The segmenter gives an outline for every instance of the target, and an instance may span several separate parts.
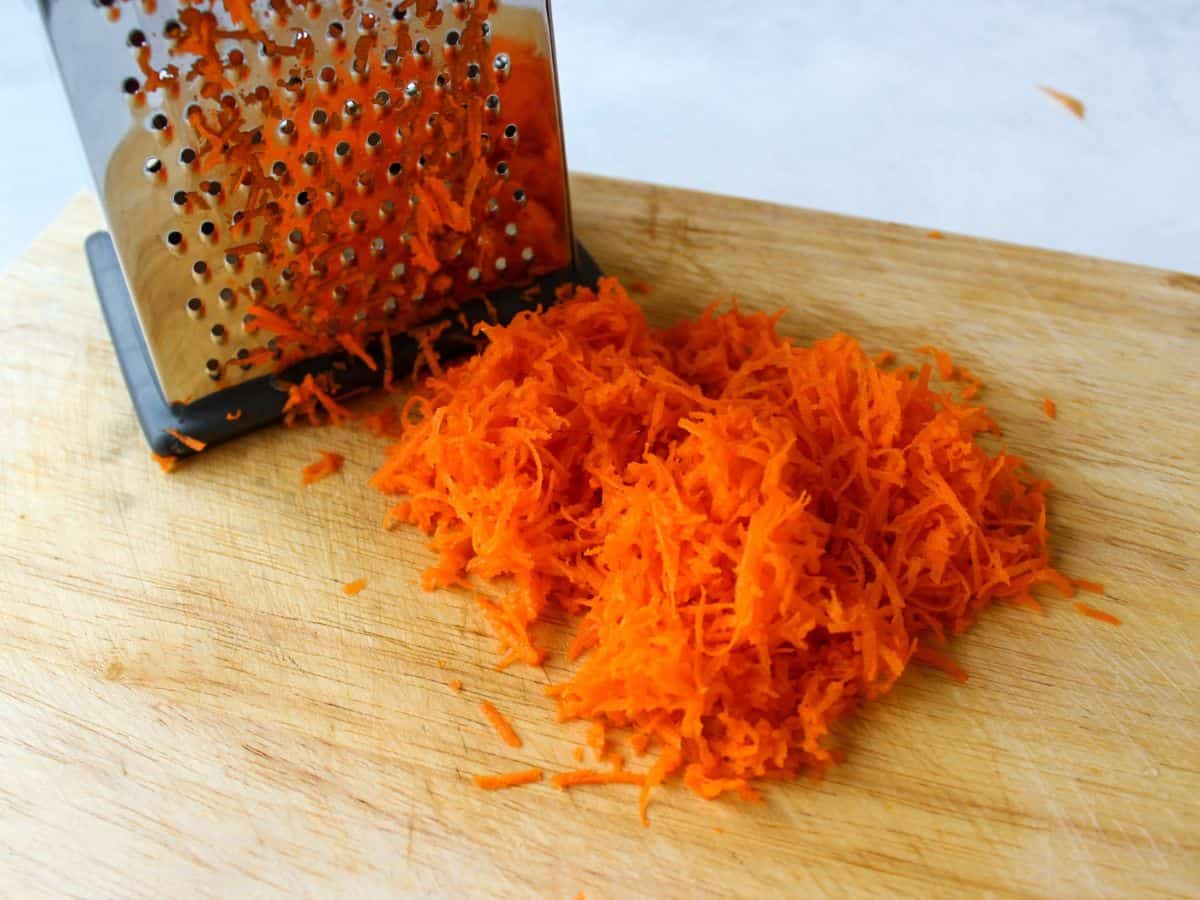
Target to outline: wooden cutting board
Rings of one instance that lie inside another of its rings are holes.
[[[1067,601],[1048,599],[1046,615],[996,608],[952,650],[972,676],[965,686],[916,666],[896,690],[841,731],[849,760],[822,782],[768,786],[764,804],[706,803],[677,788],[656,795],[648,831],[638,825],[633,788],[476,790],[469,776],[536,765],[550,772],[572,768],[583,728],[557,725],[542,688],[565,674],[560,657],[540,669],[493,670],[495,646],[463,593],[422,594],[417,574],[432,558],[415,532],[380,529],[387,501],[364,486],[385,445],[353,430],[274,429],[211,451],[164,477],[151,461],[125,395],[80,248],[100,219],[93,200],[78,200],[7,275],[0,313],[0,817],[0,893],[99,896],[379,895],[400,893],[555,897],[843,895],[1197,895],[1200,891],[1200,410],[1200,278],[871,222],[582,176],[573,180],[579,234],[608,271],[655,286],[643,300],[653,320],[664,324],[735,291],[747,308],[786,309],[782,329],[804,341],[847,329],[873,351],[938,343],[981,376],[1010,445],[1061,488],[1052,503],[1054,554],[1066,572],[1106,583],[1106,595],[1088,599],[1125,620],[1116,628],[1078,615]],[[476,709],[484,697],[509,713],[526,742],[519,752],[502,745]],[[346,454],[344,474],[305,490],[298,472],[322,448]],[[368,589],[350,599],[339,586],[365,576]],[[1056,422],[1042,414],[1044,394],[1058,401]]]

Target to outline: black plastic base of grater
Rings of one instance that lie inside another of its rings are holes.
[[[101,232],[91,235],[84,245],[101,305],[131,399],[143,431],[152,450],[157,454],[183,457],[195,453],[167,431],[172,430],[213,446],[280,420],[288,394],[286,385],[298,383],[308,374],[336,371],[339,396],[378,387],[382,384],[382,371],[372,371],[363,361],[347,354],[332,354],[303,361],[282,372],[249,380],[188,404],[168,403],[161,389],[109,233]],[[489,296],[489,301],[473,300],[429,324],[450,323],[433,344],[438,356],[448,359],[474,352],[480,344],[458,320],[461,312],[470,327],[481,321],[490,321],[488,302],[503,325],[511,321],[519,312],[553,304],[558,287],[570,283],[594,285],[602,271],[583,247],[577,244],[576,266],[553,274],[536,283],[537,293],[525,288],[501,290]],[[403,333],[391,338],[395,372],[411,371],[419,354],[419,342]],[[373,358],[382,358],[378,343],[366,349]],[[240,409],[240,415],[232,422],[226,415]]]

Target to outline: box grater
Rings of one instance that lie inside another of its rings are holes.
[[[573,241],[549,2],[468,0],[39,0],[110,230],[87,240],[87,255],[124,376],[144,432],[156,453],[186,456],[194,444],[222,442],[280,418],[291,386],[311,373],[336,394],[379,385],[388,363],[401,373],[414,364],[420,345],[413,332],[434,325],[435,351],[447,356],[473,348],[473,323],[550,302],[561,283],[595,280],[595,265]]]

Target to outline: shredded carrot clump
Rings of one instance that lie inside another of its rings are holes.
[[[1111,614],[1095,608],[1081,602],[1077,602],[1073,605],[1078,613],[1112,625],[1118,626],[1122,624],[1121,619]]]
[[[1043,410],[1046,416],[1052,419],[1056,419],[1057,415],[1057,410],[1055,402],[1050,397],[1045,397],[1042,402],[1043,404]]]
[[[526,770],[496,775],[475,775],[472,780],[476,786],[484,790],[496,790],[526,785],[539,782],[543,779],[542,769],[532,768]]]
[[[652,788],[673,776],[705,798],[731,793],[754,800],[753,780],[817,774],[841,758],[830,733],[841,718],[892,688],[915,654],[959,677],[962,669],[920,647],[963,631],[994,601],[1035,606],[1033,588],[1047,583],[1073,593],[1072,582],[1049,566],[1044,483],[1007,451],[990,452],[975,438],[1000,431],[984,409],[931,384],[931,365],[885,370],[845,334],[802,347],[777,334],[777,317],[714,307],[667,330],[653,330],[616,280],[606,279],[539,315],[523,314],[507,327],[482,326],[488,345],[481,354],[429,378],[402,414],[404,430],[372,484],[401,498],[388,521],[412,523],[428,533],[439,560],[426,574],[426,587],[505,581],[510,593],[499,599],[476,597],[500,644],[501,664],[544,658],[533,628],[558,609],[579,617],[568,657],[578,663],[570,676],[549,689],[561,716],[628,730],[634,753],[656,752],[650,772],[580,770],[554,776],[556,786],[618,782],[643,786],[642,814]],[[932,347],[938,371],[974,394],[980,382]]]
[[[344,463],[344,457],[336,453],[325,451],[320,451],[321,459],[304,467],[301,474],[302,484],[306,486],[313,484],[340,471]]]
[[[481,701],[480,709],[506,744],[511,747],[518,748],[522,747],[522,742],[509,721],[494,705],[487,701]]]
[[[367,579],[361,578],[344,585],[342,588],[343,593],[349,596],[354,596],[362,592],[368,584]]]
[[[306,417],[310,425],[322,425],[327,415],[329,423],[339,426],[353,417],[350,411],[333,399],[336,389],[328,373],[321,373],[315,377],[311,374],[304,377],[300,384],[291,386],[283,410],[285,424],[292,427],[301,416]]]

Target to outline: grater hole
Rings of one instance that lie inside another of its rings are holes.
[[[174,249],[178,249],[182,248],[183,242],[183,234],[175,229],[167,234],[166,239],[168,246]]]
[[[331,40],[340,40],[343,38],[345,30],[341,22],[335,21],[328,26],[327,35]]]
[[[193,148],[186,147],[181,150],[179,157],[180,164],[186,167],[193,165],[196,162],[198,154]]]
[[[461,36],[457,30],[449,30],[445,37],[445,42],[448,47],[456,47],[460,44]]]
[[[153,176],[157,175],[163,171],[163,164],[160,158],[151,156],[146,159],[143,166],[145,174]]]
[[[220,291],[219,296],[220,301],[223,307],[227,309],[232,309],[236,304],[236,295],[233,289],[229,287],[225,287]]]
[[[200,226],[199,231],[201,236],[206,239],[210,239],[214,237],[216,233],[216,225],[211,221],[205,220]]]
[[[205,364],[205,368],[206,372],[213,381],[220,379],[220,364],[218,360],[214,358],[209,358]]]
[[[218,323],[213,325],[210,330],[210,337],[213,342],[219,344],[224,343],[227,338],[227,333],[224,325]]]
[[[123,89],[126,94],[133,95],[137,93],[140,89],[140,82],[135,77],[129,77],[124,80],[123,85]]]
[[[193,297],[186,300],[185,309],[189,316],[193,318],[199,318],[203,315],[204,309],[203,301],[198,297]]]
[[[144,32],[139,29],[135,29],[130,31],[127,37],[127,43],[130,48],[141,48],[147,45],[147,38]]]
[[[151,127],[157,131],[165,131],[169,125],[169,119],[164,113],[157,113],[151,118],[150,123]]]
[[[194,275],[202,277],[208,274],[208,267],[206,263],[200,259],[194,262],[192,269]]]
[[[174,19],[168,19],[164,25],[163,30],[164,36],[171,40],[175,40],[181,35],[182,31],[180,23]]]

